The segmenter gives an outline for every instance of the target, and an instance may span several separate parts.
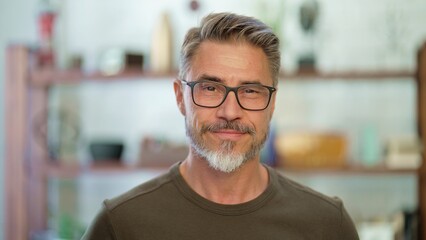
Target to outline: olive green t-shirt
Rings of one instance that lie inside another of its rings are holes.
[[[303,239],[328,240],[346,240],[359,239],[353,223],[339,199],[328,197],[295,182],[277,173],[274,169],[267,167],[269,174],[269,183],[267,189],[258,197],[248,202],[234,205],[227,205],[215,203],[204,198],[191,189],[179,172],[179,164],[176,164],[165,174],[140,185],[129,191],[113,199],[105,201],[101,209],[82,239],[99,240],[165,240],[172,239],[193,240],[204,239],[225,240],[229,239],[262,240],[286,239],[293,240]]]

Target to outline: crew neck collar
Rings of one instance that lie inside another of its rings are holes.
[[[265,205],[268,201],[273,195],[277,191],[273,190],[277,187],[277,177],[275,172],[270,167],[265,165],[268,172],[269,180],[267,188],[257,197],[250,201],[238,204],[222,204],[214,202],[203,197],[194,191],[187,183],[184,179],[180,172],[179,167],[181,163],[180,161],[171,167],[170,171],[174,183],[183,196],[196,205],[210,212],[221,215],[242,215],[250,213],[255,211]]]

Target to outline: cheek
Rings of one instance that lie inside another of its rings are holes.
[[[203,121],[203,114],[198,107],[190,102],[190,104],[186,104],[186,108],[185,106],[186,111],[186,115],[185,117],[188,127],[190,127],[194,129],[200,129],[201,125]],[[193,101],[190,99],[189,99],[189,100]]]
[[[189,96],[185,96],[185,103],[186,117],[191,123],[196,124],[210,122],[215,119],[215,113],[216,109],[212,109],[208,108],[200,107],[194,104],[190,95]]]
[[[186,118],[191,118],[194,112],[194,106],[191,95],[189,94],[184,94],[183,97],[184,106]]]
[[[254,119],[252,119],[252,125],[255,127],[256,131],[258,134],[263,133],[268,131],[268,128],[271,117],[271,113],[268,112],[268,113],[261,114]]]

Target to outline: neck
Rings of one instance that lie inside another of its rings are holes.
[[[214,169],[209,166],[206,160],[201,158],[194,154],[190,153],[188,157],[180,166],[180,171],[184,179],[193,190],[205,198],[217,203],[224,204],[237,204],[247,202],[259,196],[266,188],[268,184],[268,174],[266,169],[259,161],[259,157],[249,160],[245,164],[235,171],[231,173],[225,173]]]

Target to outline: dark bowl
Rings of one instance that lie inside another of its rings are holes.
[[[118,161],[121,159],[122,153],[124,149],[124,145],[122,143],[116,142],[94,142],[89,145],[91,155],[92,155],[93,160],[99,160]]]

